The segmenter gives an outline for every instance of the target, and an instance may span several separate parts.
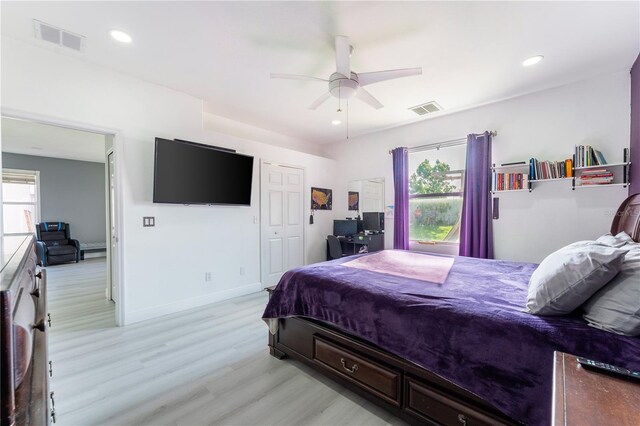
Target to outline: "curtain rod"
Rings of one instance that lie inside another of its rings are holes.
[[[467,137],[458,138],[424,145],[422,145],[408,148],[408,152],[415,152],[428,150],[459,145],[466,143]],[[497,131],[494,130],[489,132],[490,135],[494,137],[497,136]],[[481,137],[484,137],[483,133],[478,135]],[[389,150],[389,155],[393,151]]]

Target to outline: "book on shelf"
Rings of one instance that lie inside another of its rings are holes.
[[[602,165],[606,165],[607,163],[606,159],[602,153],[598,150],[589,145],[576,145],[574,153],[575,157],[576,167],[588,167]]]
[[[529,176],[532,181],[567,178],[573,176],[573,169],[572,165],[573,163],[571,159],[560,161],[550,162],[552,161],[540,161],[535,158],[531,158],[529,165]]]
[[[529,177],[527,173],[494,173],[493,187],[493,191],[504,191],[517,190],[528,189]]]
[[[614,178],[614,174],[609,170],[604,168],[600,169],[591,169],[582,173],[581,175],[576,178],[576,184],[580,186],[593,185],[602,185],[609,184],[613,183]]]

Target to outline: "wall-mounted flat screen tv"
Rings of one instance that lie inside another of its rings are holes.
[[[155,149],[153,203],[160,203],[222,205],[250,205],[251,198],[253,163],[253,157],[239,154],[210,146],[191,142],[155,138]]]

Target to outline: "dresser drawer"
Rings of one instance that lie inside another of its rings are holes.
[[[316,336],[314,342],[313,360],[318,364],[339,374],[346,379],[366,389],[396,406],[400,406],[400,399],[401,373],[396,371],[362,355],[355,353]]]
[[[424,418],[445,425],[464,425],[468,426],[481,425],[492,425],[501,424],[496,419],[477,411],[473,408],[461,402],[453,400],[436,391],[426,387],[411,378],[406,378],[406,411],[420,418]]]

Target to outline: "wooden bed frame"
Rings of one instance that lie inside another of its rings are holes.
[[[514,425],[518,423],[495,408],[490,403],[431,372],[409,361],[382,349],[371,343],[337,329],[325,323],[307,318],[280,318],[277,334],[269,335],[269,347],[271,355],[279,359],[287,357],[301,361],[412,424],[443,425]],[[626,199],[619,208],[613,220],[611,231],[612,235],[624,231],[640,243],[640,193]],[[268,289],[270,295],[275,287]]]

